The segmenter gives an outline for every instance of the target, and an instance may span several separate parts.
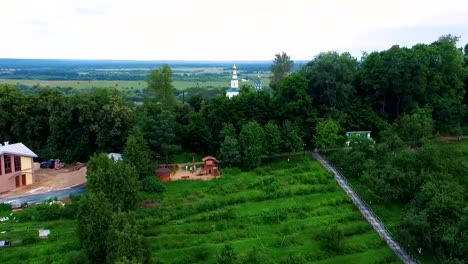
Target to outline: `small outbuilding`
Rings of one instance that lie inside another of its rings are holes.
[[[159,178],[161,182],[166,182],[170,181],[171,170],[168,168],[162,167],[157,169],[156,172],[157,177]]]
[[[109,159],[111,159],[115,161],[121,161],[122,159],[122,154],[120,153],[110,153],[107,155]]]
[[[372,139],[370,135],[371,135],[371,131],[347,131],[346,134],[347,139],[348,137],[348,142],[347,140],[346,144],[348,147],[350,143],[349,138],[351,137],[355,137],[355,136],[364,138],[369,140],[373,140]]]
[[[40,229],[39,231],[38,229],[39,237],[42,238],[49,238],[50,232],[50,230]]]
[[[218,165],[219,163],[217,159],[211,156],[207,156],[202,159],[204,163],[204,174],[207,175],[219,176],[219,169]]]

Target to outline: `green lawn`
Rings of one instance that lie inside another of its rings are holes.
[[[141,199],[158,201],[155,208],[138,208],[137,213],[142,232],[151,242],[153,259],[159,263],[217,263],[217,257],[226,243],[232,245],[240,263],[336,263],[400,263],[394,254],[366,221],[333,179],[333,175],[325,171],[315,160],[308,158],[299,158],[289,163],[283,160],[268,164],[249,172],[243,172],[237,169],[222,169],[223,177],[212,181],[181,181],[167,183],[167,192],[163,195],[145,195]],[[0,250],[0,263],[47,263],[47,258],[58,261],[71,251],[79,249],[72,221],[61,220],[44,223],[38,222],[9,222],[1,225],[7,232],[0,235],[0,239],[13,239],[14,247]],[[336,224],[345,233],[340,252],[326,250],[318,237],[324,230]],[[21,245],[22,238],[29,233],[34,234],[39,227],[51,228],[52,238],[33,245]]]

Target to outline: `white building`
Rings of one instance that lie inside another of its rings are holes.
[[[232,75],[231,84],[230,88],[226,91],[226,96],[229,98],[231,98],[238,95],[240,91],[237,76],[237,67],[234,65],[233,64],[232,71]]]

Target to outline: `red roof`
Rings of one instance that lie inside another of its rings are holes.
[[[170,169],[166,168],[159,168],[155,171],[158,173],[169,173],[172,171]]]
[[[204,162],[208,160],[212,160],[217,163],[218,163],[218,160],[215,158],[211,156],[207,156],[202,159]]]

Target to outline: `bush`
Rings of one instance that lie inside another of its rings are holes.
[[[10,212],[12,209],[10,204],[2,203],[0,203],[0,212]]]
[[[89,262],[89,261],[86,255],[83,251],[71,251],[65,256],[65,260],[64,263],[69,264],[88,264]]]
[[[36,219],[37,217],[37,211],[35,207],[29,207],[29,208],[18,211],[14,213],[15,217],[20,221],[22,222],[26,221],[30,221]]]
[[[31,235],[27,237],[22,240],[22,244],[25,245],[30,245],[35,244],[39,242],[39,238],[33,235]]]
[[[218,263],[221,264],[232,264],[237,263],[238,257],[234,250],[232,246],[228,244],[227,243],[221,252],[218,256]]]
[[[73,202],[65,204],[61,211],[61,217],[67,219],[72,219],[72,220],[76,218],[76,216],[78,209],[78,203],[76,202]]]
[[[199,246],[193,250],[193,256],[197,262],[204,261],[208,259],[211,253],[211,252],[210,248],[206,245],[201,245]]]
[[[61,218],[63,208],[62,205],[58,204],[50,204],[52,205],[46,204],[41,204],[36,207],[37,213],[37,220],[40,221],[48,221],[57,220]]]
[[[306,259],[303,256],[299,255],[289,255],[289,256],[282,259],[281,259],[280,263],[283,264],[301,264],[306,263]]]
[[[151,193],[161,193],[165,191],[167,189],[166,188],[162,182],[154,176],[147,176],[149,177],[145,177],[142,181],[142,188],[144,192]]]
[[[268,210],[263,210],[260,215],[260,219],[261,223],[266,224],[277,224],[287,219],[287,214],[276,209],[271,209],[273,210],[266,209]]]
[[[260,253],[259,255],[259,250],[255,247],[250,251],[248,252],[244,260],[243,259],[243,263],[250,264],[255,264],[262,263]]]
[[[324,248],[329,251],[333,252],[338,253],[342,251],[342,245],[344,237],[344,233],[343,230],[336,225],[331,225],[317,235],[318,240],[322,242]]]
[[[209,215],[208,219],[212,221],[217,221],[224,220],[235,219],[236,217],[236,215],[233,209],[231,208],[227,209],[229,210],[224,210],[220,212],[214,212]]]

